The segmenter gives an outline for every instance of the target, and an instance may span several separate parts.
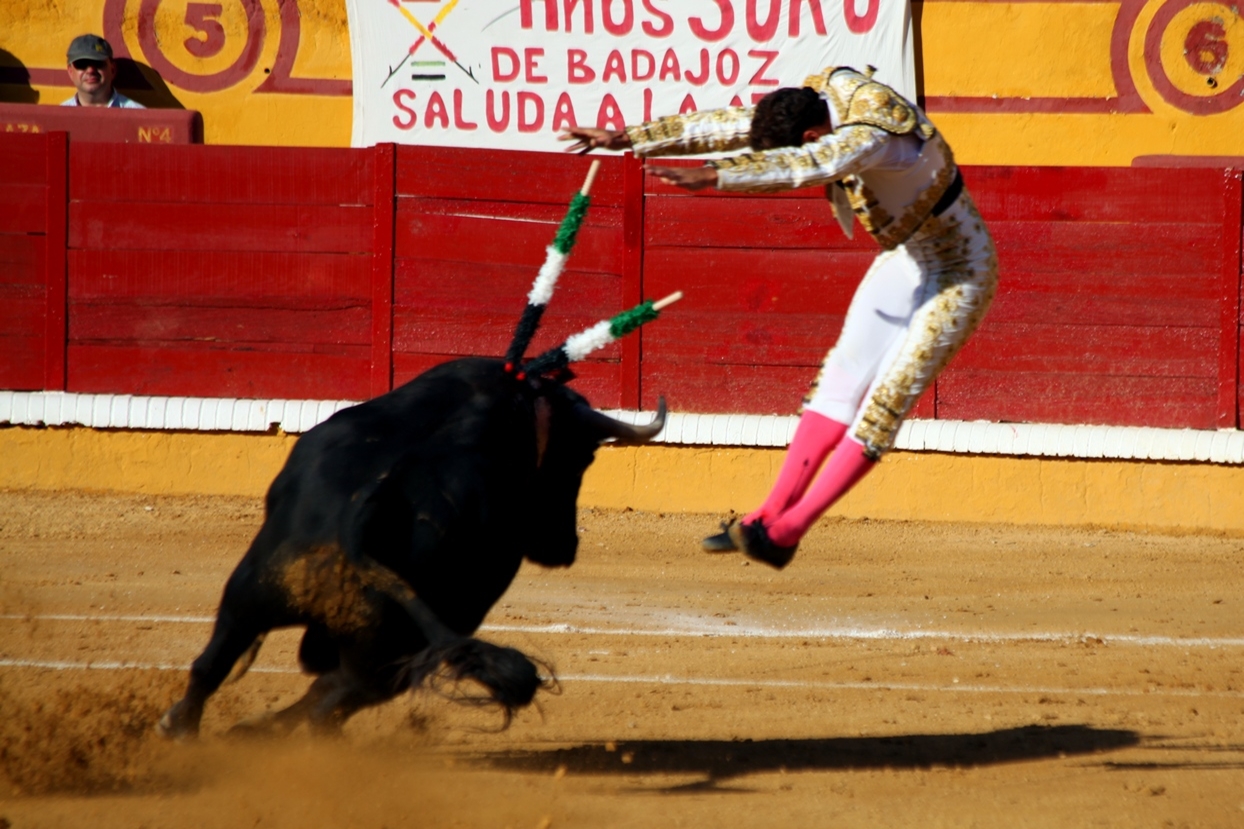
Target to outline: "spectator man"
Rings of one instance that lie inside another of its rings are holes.
[[[73,39],[67,51],[67,66],[69,77],[76,90],[75,95],[60,105],[67,106],[130,108],[145,108],[141,104],[115,91],[113,85],[117,72],[111,45],[104,38],[91,34],[83,34]]]

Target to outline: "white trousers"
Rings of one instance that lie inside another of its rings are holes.
[[[921,395],[978,326],[996,291],[997,261],[993,243],[966,189],[952,206],[938,216],[930,217],[909,241],[876,257],[852,299],[839,339],[828,354],[804,404],[806,408],[849,426],[848,434],[863,444],[874,459],[891,449],[899,427]]]

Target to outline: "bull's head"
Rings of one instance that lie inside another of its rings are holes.
[[[526,553],[528,559],[545,566],[568,566],[574,562],[577,546],[577,501],[584,473],[593,461],[597,448],[608,440],[621,444],[642,444],[654,439],[664,427],[666,412],[664,397],[660,399],[655,417],[648,425],[634,425],[618,420],[592,408],[586,399],[561,383],[536,380],[535,417],[537,459],[536,482],[533,503],[539,515],[534,517]]]

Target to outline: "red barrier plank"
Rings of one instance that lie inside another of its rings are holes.
[[[1219,335],[1217,344],[1218,360],[1218,428],[1237,428],[1240,422],[1239,389],[1241,384],[1239,352],[1241,344],[1238,320],[1241,313],[1241,270],[1244,265],[1244,243],[1241,236],[1242,214],[1244,210],[1244,177],[1238,169],[1224,172],[1222,180],[1222,212],[1220,230],[1219,298],[1220,302]]]
[[[657,395],[665,394],[670,409],[679,412],[769,414],[790,415],[796,413],[817,371],[815,367],[761,366],[750,365],[700,366],[666,362],[647,353],[643,366],[644,409],[655,408]]]
[[[1188,274],[1139,274],[1122,277],[1110,274],[1065,272],[1052,274],[1033,274],[1008,268],[1001,276],[1000,289],[986,317],[986,323],[1076,323],[1088,325],[1112,325],[1124,323],[1141,326],[1184,326],[1211,327],[1217,325],[1220,308],[1217,285],[1207,278],[1189,278]]]
[[[397,260],[394,314],[394,349],[398,352],[424,351],[437,354],[474,354],[502,356],[508,347],[534,278],[534,270],[516,266],[483,266],[449,262]],[[538,332],[527,352],[529,357],[560,344],[565,338],[623,310],[619,276],[568,270],[562,276]],[[616,360],[615,345],[599,352]]]
[[[42,341],[44,334],[44,317],[45,291],[42,285],[0,285],[0,336],[13,337]],[[2,356],[1,362],[9,369],[15,368],[8,353],[0,352]]]
[[[49,138],[47,134],[19,134],[0,130],[0,182],[11,185],[46,185],[46,164]]]
[[[43,286],[42,258],[44,254],[44,240],[43,236],[0,234],[0,285],[10,285],[25,284]]]
[[[1204,198],[1220,189],[1221,171],[1084,167],[1040,167],[966,166],[962,168],[965,183],[984,218],[991,224],[994,220],[1064,222],[1180,223],[1206,220]]]
[[[30,337],[15,331],[9,331],[0,324],[0,388],[13,391],[29,391],[42,390],[44,386],[44,333],[42,329],[42,317],[33,320],[38,323],[38,333]]]
[[[719,314],[710,319],[688,316],[678,322],[662,319],[666,324],[659,330],[654,326],[645,336],[645,360],[654,359],[689,366],[713,367],[734,365],[755,366],[818,366],[840,333],[843,318],[820,314],[784,315],[778,320],[747,314]]]
[[[288,399],[332,399],[363,400],[368,396],[369,347],[362,346],[337,348],[333,353],[246,351],[167,344],[152,344],[148,346],[70,345],[68,390],[73,392]]]
[[[604,361],[588,360],[571,366],[577,377],[571,382],[574,389],[585,396],[593,406],[600,409],[617,408],[622,407],[620,391],[619,363],[615,361]],[[435,354],[431,353],[411,354],[396,352],[394,358],[395,386],[405,383],[432,367],[456,358],[460,355]]]
[[[272,297],[338,298],[364,301],[370,297],[370,258],[361,254],[240,252],[187,250],[175,251],[129,250],[76,250],[69,252],[70,297],[81,300],[102,297],[162,297],[169,300],[179,297],[211,297],[256,300]]]
[[[67,365],[66,346],[67,342],[66,323],[68,280],[66,255],[68,231],[68,134],[54,133],[48,137],[45,173],[47,184],[47,199],[44,220],[45,228],[43,266],[43,280],[45,288],[43,378],[43,388],[50,390],[61,390],[65,388]]]
[[[373,233],[370,271],[371,305],[371,368],[370,389],[372,397],[387,393],[392,387],[392,356],[394,281],[396,152],[393,144],[383,144],[374,147],[371,152],[373,169],[372,216]]]
[[[46,232],[47,186],[46,182],[31,184],[17,184],[0,181],[0,234],[13,234],[40,233]]]
[[[1046,373],[1013,373],[961,369],[952,364],[938,379],[938,416],[947,419],[1056,423],[1130,425],[1175,428],[1215,429],[1217,397],[1215,378],[1137,377],[1110,375],[1073,375]]]
[[[644,263],[645,297],[658,298],[675,290],[684,290],[686,298],[676,306],[678,315],[725,312],[826,313],[843,316],[859,282],[875,257],[870,253],[831,253],[809,250],[763,250],[753,249],[648,247]]]
[[[645,207],[647,245],[652,246],[701,246],[776,249],[782,248],[879,252],[879,247],[858,225],[853,239],[848,239],[837,224],[830,205],[823,199],[816,201],[783,199],[766,196],[754,196],[748,200],[719,198],[705,200],[673,197],[650,197]]]
[[[231,205],[226,210],[217,205],[198,204],[135,203],[122,207],[104,202],[75,202],[70,205],[70,247],[77,249],[142,249],[207,251],[222,250],[263,252],[368,252],[372,241],[372,211],[366,206],[336,207],[309,205]]]
[[[369,205],[373,196],[372,163],[368,150],[330,148],[202,146],[140,146],[121,144],[73,144],[70,154],[70,197],[76,201],[237,204]]]
[[[623,159],[623,208],[622,305],[627,308],[634,306],[644,299],[643,264],[644,257],[645,201],[642,195],[644,168],[638,159],[628,156]],[[620,405],[626,408],[638,408],[642,397],[642,379],[641,370],[644,332],[643,328],[622,340],[622,358],[619,370],[620,382]]]
[[[483,263],[530,263],[532,279],[546,257],[546,249],[552,242],[566,210],[554,205],[399,199],[396,221],[395,251],[399,258],[437,259]],[[570,260],[576,269],[620,273],[624,256],[620,210],[590,210],[578,236]]]
[[[1129,375],[1139,377],[1176,377],[1209,379],[1217,376],[1217,328],[1145,327],[1125,325],[1095,326],[1044,324],[1008,324],[987,320],[955,358],[954,365],[958,368],[1020,374],[1052,373],[1094,375]]]
[[[465,307],[490,310],[498,314],[501,320],[517,323],[539,268],[515,264],[485,264],[427,259],[397,259],[395,273],[395,304],[420,309],[445,310]],[[571,265],[562,274],[544,317],[545,324],[560,325],[557,321],[569,312],[610,317],[622,310],[621,277],[616,274],[588,271],[575,267],[577,260],[571,259]]]
[[[991,222],[989,226],[998,251],[1000,273],[1003,280],[1011,267],[1031,273],[1084,272],[1119,274],[1125,276],[1153,273],[1185,273],[1191,277],[1218,278],[1220,262],[1220,226],[1216,224],[1051,222],[1013,222],[1008,220]]]
[[[371,304],[312,303],[303,298],[291,298],[281,305],[244,306],[228,303],[215,306],[188,303],[184,298],[178,304],[144,301],[93,303],[72,302],[69,309],[69,338],[71,343],[112,341],[120,344],[156,340],[164,342],[197,341],[261,350],[265,344],[290,343],[301,346],[324,345],[369,345],[371,340]]]
[[[397,193],[403,197],[414,196],[432,198],[527,202],[562,206],[562,212],[581,187],[593,160],[601,160],[601,166],[590,195],[593,207],[619,207],[622,203],[625,158],[603,156],[588,158],[551,152],[547,153],[427,147],[397,146]]]

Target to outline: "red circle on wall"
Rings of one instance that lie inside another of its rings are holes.
[[[1156,90],[1165,101],[1182,110],[1197,115],[1207,115],[1221,113],[1240,105],[1242,101],[1241,95],[1244,90],[1244,77],[1239,78],[1232,84],[1209,96],[1192,95],[1178,88],[1166,73],[1161,60],[1161,41],[1178,12],[1206,0],[1171,0],[1158,8],[1145,33],[1144,53],[1146,67]],[[1216,62],[1220,65],[1225,62],[1228,44],[1223,40],[1218,42],[1222,50],[1221,58]],[[1212,34],[1215,30],[1212,21],[1202,21],[1212,25],[1196,30],[1201,34]],[[1202,71],[1197,64],[1200,56],[1189,56],[1189,62],[1194,71]],[[1185,48],[1194,32],[1190,31],[1185,37]]]
[[[246,43],[236,60],[226,69],[210,74],[195,74],[176,66],[163,52],[156,33],[155,21],[158,8],[162,0],[142,0],[137,21],[137,37],[145,58],[165,81],[188,91],[204,93],[220,91],[236,85],[246,79],[254,70],[261,52],[266,33],[264,13],[260,0],[240,0],[246,14],[248,26]]]

